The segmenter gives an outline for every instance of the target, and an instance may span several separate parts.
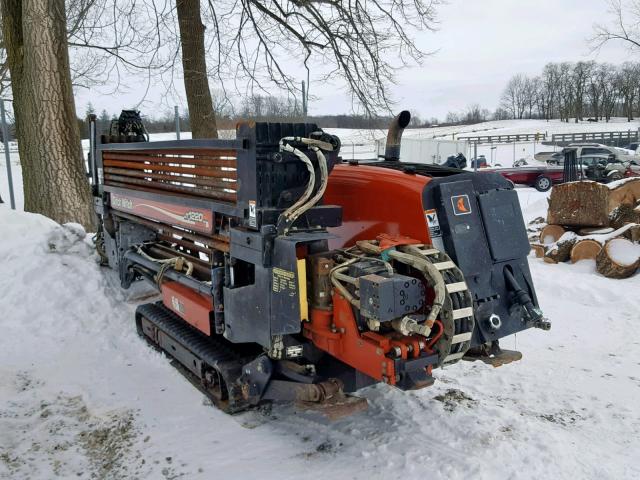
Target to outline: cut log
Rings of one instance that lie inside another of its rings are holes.
[[[545,254],[545,246],[541,244],[537,243],[531,243],[531,250],[535,252],[536,258],[543,258]]]
[[[541,230],[539,238],[541,245],[549,245],[554,243],[558,241],[566,231],[566,229],[559,225],[553,225],[549,224],[551,225],[547,225]]]
[[[628,205],[635,207],[640,197],[640,178],[629,178],[606,185],[590,181],[570,182],[554,186],[549,199],[549,208],[547,218],[549,224],[582,227],[610,227],[610,214],[621,205]]]
[[[575,263],[581,260],[587,260],[585,259],[595,260],[597,256],[602,248],[602,245],[598,241],[590,239],[585,239],[581,240],[578,240],[573,246],[570,253],[570,258],[572,263]]]
[[[622,238],[615,238],[608,241],[597,256],[596,261],[596,267],[598,272],[606,277],[619,279],[626,278],[634,274],[640,263],[640,245],[634,243],[629,240]]]
[[[623,226],[628,223],[640,223],[640,213],[635,209],[633,205],[627,204],[621,204],[614,209],[609,215],[610,221],[610,226],[615,229],[621,228]]]
[[[549,246],[545,254],[544,261],[548,263],[556,263],[568,261],[573,247],[577,240],[577,237],[574,233],[570,232],[564,235],[556,243],[551,246]]]
[[[627,204],[635,206],[640,198],[640,178],[633,177],[631,178],[627,178],[611,183],[607,185],[610,191],[610,196],[609,196],[611,211],[616,205]]]
[[[629,227],[630,228],[623,233],[624,237],[630,240],[635,243],[640,243],[640,225],[638,224],[633,224],[633,225]]]

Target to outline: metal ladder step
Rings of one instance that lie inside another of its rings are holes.
[[[446,261],[444,262],[436,263],[432,264],[440,271],[450,269],[452,269],[456,267],[455,263],[452,261]]]
[[[458,310],[453,310],[452,315],[453,313],[453,319],[455,320],[472,316],[473,314],[473,308],[471,307],[465,307],[467,308],[456,309]]]
[[[456,293],[458,292],[467,290],[467,287],[466,282],[462,281],[460,282],[452,283],[446,285],[447,292],[451,294],[452,293]]]
[[[459,334],[453,336],[451,344],[457,344],[465,342],[471,340],[472,334],[472,332],[468,332]]]

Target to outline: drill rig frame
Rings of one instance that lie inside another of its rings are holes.
[[[400,137],[410,115],[403,111],[389,136],[391,157],[370,166],[340,163],[340,140],[311,124],[240,122],[234,140],[193,140],[146,142],[137,134],[127,143],[96,143],[95,124],[91,129],[90,163],[95,209],[100,219],[98,249],[105,264],[117,271],[124,289],[140,278],[156,285],[163,300],[137,307],[136,326],[143,337],[178,361],[223,411],[236,412],[266,400],[293,401],[309,405],[331,405],[348,412],[362,408],[363,401],[343,395],[381,381],[408,391],[433,384],[432,368],[459,361],[472,351],[492,345],[495,356],[498,337],[542,323],[520,236],[509,249],[492,235],[485,236],[493,251],[481,252],[484,270],[471,277],[464,243],[455,236],[465,236],[464,224],[478,237],[492,220],[479,216],[475,199],[486,193],[494,203],[508,196],[516,227],[525,229],[510,186],[497,175],[483,183],[486,192],[477,192],[469,175],[458,170],[430,167],[429,172],[398,162]],[[383,198],[367,199],[367,193],[386,182],[397,183],[391,211]],[[429,185],[462,202],[436,209]],[[444,230],[451,238],[437,236],[427,214],[440,213]],[[481,278],[496,288],[471,289],[468,280]],[[463,219],[480,222],[454,223],[460,209],[473,215]],[[400,212],[404,203],[414,216],[408,223]],[[500,257],[494,251],[509,250]]]

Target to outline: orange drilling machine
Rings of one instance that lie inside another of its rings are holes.
[[[390,126],[384,155],[370,161],[342,161],[340,139],[311,124],[240,122],[234,140],[149,141],[137,113],[124,111],[112,132],[98,140],[92,124],[90,165],[96,209],[101,225],[97,246],[105,264],[118,272],[123,288],[142,278],[158,288],[162,300],[138,306],[135,318],[138,331],[147,340],[177,361],[221,409],[233,413],[264,401],[291,401],[309,405],[361,408],[362,401],[348,394],[380,381],[407,391],[432,385],[432,369],[470,358],[500,364],[520,358],[519,352],[500,350],[498,339],[531,327],[550,328],[539,309],[527,261],[529,245],[516,192],[503,176],[400,161],[401,136],[410,119],[409,111],[399,114]]]

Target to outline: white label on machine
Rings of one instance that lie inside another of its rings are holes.
[[[429,229],[429,233],[431,238],[441,237],[442,235],[441,229],[438,218],[437,213],[435,209],[425,210],[425,215],[427,223]]]
[[[252,227],[256,227],[257,225],[256,210],[256,201],[250,200],[249,203],[249,225]]]

